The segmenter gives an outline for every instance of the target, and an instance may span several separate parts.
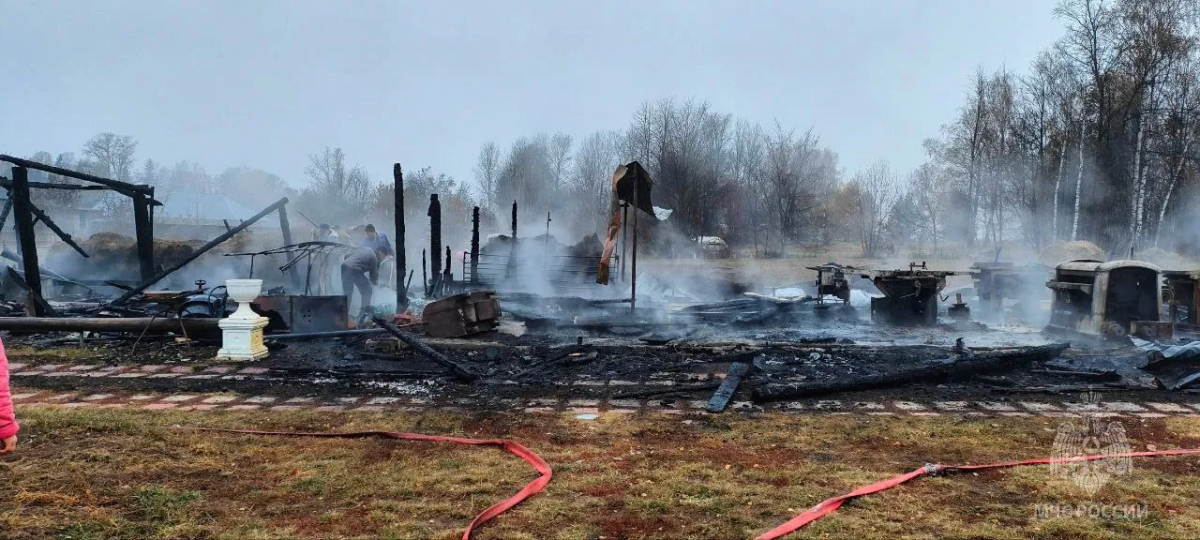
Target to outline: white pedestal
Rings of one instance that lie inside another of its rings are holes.
[[[238,361],[250,361],[268,357],[268,351],[263,342],[263,330],[269,322],[269,318],[256,316],[248,318],[240,318],[235,315],[219,321],[218,325],[223,331],[222,347],[217,354],[218,359]]]

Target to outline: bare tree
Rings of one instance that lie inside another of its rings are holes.
[[[309,182],[306,192],[310,200],[310,204],[323,215],[341,220],[361,221],[374,195],[374,189],[366,172],[360,167],[356,166],[348,170],[346,166],[344,153],[341,148],[332,149],[327,147],[320,155],[309,155],[310,163],[305,170],[305,175]]]
[[[614,170],[621,165],[618,150],[620,135],[614,132],[595,132],[583,139],[576,152],[574,159],[574,168],[572,176],[570,204],[574,228],[581,233],[588,234],[602,230],[607,220],[611,194],[611,177]]]
[[[85,143],[83,150],[84,155],[90,157],[100,164],[105,174],[117,180],[126,181],[130,180],[137,144],[131,136],[120,136],[106,132],[97,135]]]
[[[482,201],[486,207],[493,208],[497,204],[498,190],[498,183],[501,164],[500,151],[494,142],[489,141],[481,147],[474,170]]]
[[[893,207],[897,202],[899,194],[894,176],[886,162],[878,162],[867,169],[856,174],[851,182],[858,196],[854,209],[855,225],[865,257],[874,257],[879,255],[884,242],[887,223]]]

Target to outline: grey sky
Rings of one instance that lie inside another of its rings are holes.
[[[641,101],[671,96],[704,98],[719,110],[771,126],[776,118],[784,127],[814,128],[850,171],[882,158],[905,171],[924,161],[921,144],[961,107],[974,69],[1006,66],[1022,74],[1037,53],[1063,33],[1050,0],[768,1],[589,2],[568,0],[495,2],[39,1],[0,0],[0,74],[0,151],[24,156],[40,150],[77,152],[88,138],[101,130],[131,135],[139,141],[138,160],[151,157],[169,166],[182,158],[199,162],[215,175],[228,166],[248,165],[271,171],[300,186],[307,155],[327,146],[340,146],[378,182],[390,177],[390,164],[398,160],[410,169],[427,165],[469,182],[479,145],[490,138],[505,148],[514,138],[540,131],[563,131],[579,137],[597,129],[623,129]]]

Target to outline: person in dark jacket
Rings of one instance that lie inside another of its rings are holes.
[[[381,258],[388,256],[395,256],[395,252],[388,238],[385,234],[377,232],[373,224],[367,224],[364,229],[364,238],[360,246],[374,248],[377,253],[381,254]]]
[[[357,286],[362,300],[361,309],[365,310],[369,308],[373,291],[373,286],[378,284],[378,275],[379,263],[382,257],[380,253],[373,248],[363,246],[345,256],[341,266],[341,272],[342,290],[349,304],[352,299],[353,288]]]

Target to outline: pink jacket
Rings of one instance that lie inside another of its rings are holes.
[[[19,429],[14,413],[9,384],[8,362],[2,341],[0,341],[0,439],[6,439],[17,434]]]

